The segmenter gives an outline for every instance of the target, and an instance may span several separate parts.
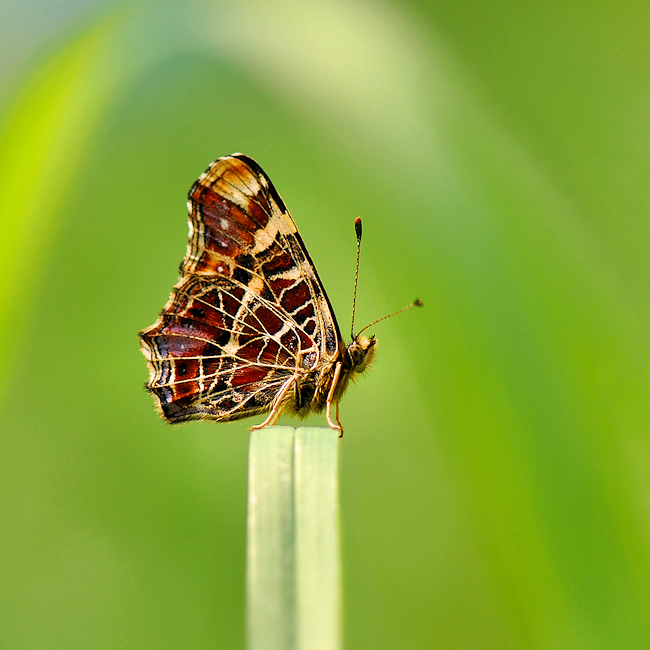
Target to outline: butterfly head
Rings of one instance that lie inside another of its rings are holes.
[[[360,373],[366,370],[372,363],[376,350],[377,340],[374,335],[368,338],[359,334],[353,340],[347,347],[347,355],[350,371]]]

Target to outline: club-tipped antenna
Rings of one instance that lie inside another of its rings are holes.
[[[354,327],[359,270],[360,253],[360,249],[362,234],[362,226],[361,217],[357,217],[355,221],[355,229],[357,237],[357,253],[355,278],[352,313],[351,334],[351,339],[353,340],[366,330],[371,327],[380,322],[414,307],[419,307],[423,306],[423,302],[418,298],[412,303],[394,312],[374,321],[365,327],[355,336],[354,331]]]
[[[357,337],[363,332],[373,326],[380,322],[410,309],[414,307],[423,307],[423,301],[417,298],[414,302],[394,312],[376,320],[368,325],[362,328],[357,335]]]
[[[354,330],[354,326],[356,306],[357,291],[359,270],[360,250],[362,231],[361,217],[357,217],[355,221],[355,228],[357,239],[357,249],[356,264],[355,279],[353,299],[352,319],[351,328],[351,339],[355,339]]]

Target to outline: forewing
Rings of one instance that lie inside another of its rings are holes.
[[[141,334],[143,351],[149,362],[151,376],[147,387],[156,397],[163,415],[171,422],[207,417],[223,420],[237,419],[268,410],[282,386],[300,369],[314,368],[321,360],[337,358],[340,347],[340,334],[326,294],[293,221],[271,182],[255,161],[239,153],[213,162],[190,190],[188,204],[190,229],[187,254],[181,266],[182,275],[158,321]]]

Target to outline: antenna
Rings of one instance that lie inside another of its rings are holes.
[[[362,232],[362,227],[361,218],[357,217],[355,221],[355,229],[357,237],[357,254],[355,278],[351,331],[351,339],[354,340],[363,332],[367,329],[382,321],[405,311],[414,307],[423,307],[423,302],[419,299],[417,299],[412,303],[402,308],[373,322],[366,326],[355,336],[354,331],[354,326],[359,269],[360,251]]]
[[[356,306],[357,291],[359,270],[360,250],[362,231],[361,217],[357,217],[355,221],[355,228],[357,239],[357,253],[355,277],[352,317],[351,330],[351,339],[355,339],[354,330],[354,325]]]
[[[414,302],[402,308],[371,323],[360,330],[357,337],[364,331],[378,323],[391,317],[401,313],[414,307],[423,307],[423,301],[417,298]]]

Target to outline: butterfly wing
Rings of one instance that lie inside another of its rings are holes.
[[[282,387],[300,369],[313,369],[325,361],[337,359],[342,346],[340,333],[330,303],[293,220],[270,180],[255,161],[240,153],[214,161],[192,187],[189,194],[189,235],[187,252],[181,267],[182,275],[157,322],[141,333],[142,349],[150,366],[150,378],[147,387],[156,398],[163,416],[171,422],[203,418],[233,420],[268,411]]]

